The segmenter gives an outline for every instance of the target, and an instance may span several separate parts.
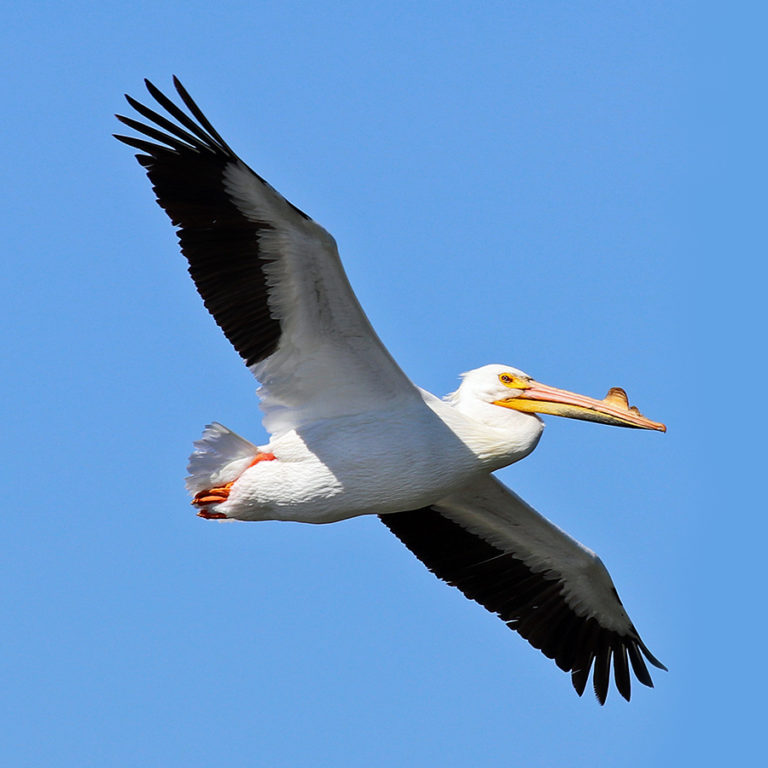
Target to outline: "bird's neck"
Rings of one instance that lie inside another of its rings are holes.
[[[475,398],[452,397],[447,405],[457,415],[449,421],[451,427],[471,449],[485,467],[493,470],[518,461],[528,455],[537,445],[545,425],[535,414],[525,413],[483,402]]]

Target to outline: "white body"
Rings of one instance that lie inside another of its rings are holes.
[[[222,454],[208,454],[204,437],[191,461],[188,488],[193,494],[213,485],[234,481],[228,500],[216,505],[216,511],[236,520],[288,520],[317,523],[332,522],[363,514],[382,514],[429,506],[476,478],[525,457],[536,446],[544,425],[537,417],[506,410],[500,425],[496,406],[488,406],[496,425],[488,425],[462,410],[460,390],[449,404],[420,389],[421,399],[407,402],[406,407],[319,420],[276,436],[266,445],[257,447],[241,439],[229,463],[222,466]],[[260,462],[243,470],[258,453],[271,453],[276,459]]]

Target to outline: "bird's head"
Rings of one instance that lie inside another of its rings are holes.
[[[625,427],[666,431],[666,427],[643,416],[635,406],[630,407],[624,390],[617,387],[611,388],[605,398],[600,400],[542,384],[516,368],[494,364],[471,371],[463,375],[461,387],[450,397],[456,405],[465,410],[469,400],[527,414],[547,414]]]

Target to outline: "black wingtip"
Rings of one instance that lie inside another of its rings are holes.
[[[643,642],[638,640],[638,644],[643,654],[649,663],[650,663],[655,667],[664,671],[669,671],[667,667],[654,656],[645,645]]]
[[[127,117],[116,113],[114,116],[116,119],[125,125],[129,125],[129,127],[132,122],[137,122]]]
[[[571,681],[573,686],[579,697],[583,695],[589,676],[590,668],[580,668],[572,670]]]
[[[607,698],[608,692],[610,685],[611,654],[610,648],[602,647],[596,655],[594,664],[593,681],[593,685],[596,696],[601,705],[604,705]]]
[[[131,96],[128,93],[124,94],[126,100],[130,106],[140,112],[140,108],[144,106]]]
[[[158,87],[153,84],[148,78],[144,78],[144,83],[146,88],[150,94],[157,100],[162,102],[164,96]]]
[[[182,83],[180,79],[175,75],[172,76],[173,86],[178,94],[187,105],[191,101],[193,101],[189,93]]]
[[[629,671],[626,648],[623,642],[619,642],[613,650],[614,681],[620,694],[625,700],[629,702],[631,697],[631,679]]]
[[[631,642],[628,647],[628,653],[630,662],[636,677],[644,685],[653,688],[653,683],[637,644]]]

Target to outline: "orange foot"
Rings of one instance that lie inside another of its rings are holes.
[[[227,500],[227,499],[236,480],[226,483],[225,485],[204,490],[197,493],[192,500],[191,504],[198,507],[204,507],[198,512],[198,516],[208,519],[227,519],[226,515],[222,513],[208,511],[205,507],[212,504],[217,504]],[[261,461],[274,460],[275,456],[271,453],[258,453],[246,469],[250,468]]]
[[[197,516],[206,519],[227,519],[227,517],[224,513],[214,512],[208,511],[207,509],[203,509],[197,512]]]

